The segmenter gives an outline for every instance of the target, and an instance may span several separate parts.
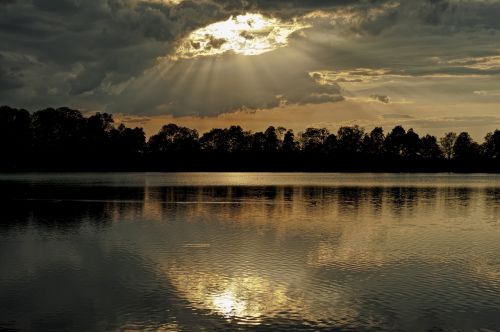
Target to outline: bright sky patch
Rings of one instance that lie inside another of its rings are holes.
[[[222,54],[228,52],[244,55],[257,55],[265,53],[287,45],[289,36],[294,32],[308,27],[295,21],[291,22],[283,22],[275,18],[269,18],[259,14],[246,14],[231,17],[225,21],[214,23],[191,33],[188,37],[177,50],[177,56],[183,58],[190,58],[202,56],[209,56]]]

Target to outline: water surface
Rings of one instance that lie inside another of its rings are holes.
[[[500,330],[500,175],[414,174],[327,174],[209,173],[183,174],[108,173],[104,174],[32,174],[0,175],[0,329],[25,330],[153,330],[176,331],[211,330],[322,330],[453,331]]]

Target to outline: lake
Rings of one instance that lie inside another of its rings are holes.
[[[500,331],[500,175],[418,174],[185,173],[110,173],[106,174],[0,174],[0,330],[32,330],[89,331],[112,330],[208,331],[217,330],[439,331]]]

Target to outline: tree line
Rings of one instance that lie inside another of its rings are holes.
[[[324,128],[308,128],[296,134],[290,129],[270,126],[263,132],[249,132],[238,126],[221,129],[214,129],[201,135],[196,130],[172,124],[165,125],[154,135],[147,140],[143,128],[128,128],[122,124],[116,125],[111,114],[99,113],[86,117],[79,111],[67,108],[49,108],[30,113],[26,110],[2,106],[0,110],[0,170],[7,171],[216,171],[430,171],[500,172],[500,130],[488,133],[482,143],[475,142],[467,132],[456,133],[449,132],[439,139],[431,135],[420,136],[414,130],[396,126],[386,134],[380,126],[368,131],[356,125],[341,127],[335,134]]]

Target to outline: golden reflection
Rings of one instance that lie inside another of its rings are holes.
[[[358,270],[366,270],[380,267],[389,263],[389,259],[384,251],[383,247],[384,243],[376,244],[374,240],[378,235],[369,233],[366,238],[369,242],[363,243],[356,240],[356,235],[350,234],[343,234],[342,242],[339,244],[334,244],[324,241],[319,242],[316,248],[312,250],[308,253],[307,262],[310,266],[319,267],[335,266],[346,267],[354,267]],[[367,230],[361,230],[362,233]]]
[[[259,55],[287,45],[289,36],[294,32],[308,27],[295,21],[284,22],[276,18],[271,18],[258,14],[247,13],[243,15],[233,16],[225,21],[214,23],[203,28],[193,31],[179,47],[176,56],[180,58],[189,58],[222,54],[228,52],[245,55]]]
[[[159,257],[162,276],[170,283],[176,294],[193,308],[241,324],[264,324],[269,320],[292,319],[296,317],[325,326],[346,326],[372,314],[356,302],[357,287],[375,287],[368,281],[352,280],[350,276],[363,272],[381,271],[411,261],[418,261],[421,266],[452,263],[442,250],[443,243],[451,250],[460,251],[463,245],[463,236],[474,237],[474,242],[495,243],[491,227],[483,227],[482,221],[497,219],[495,211],[486,209],[487,204],[481,193],[487,193],[487,200],[497,200],[497,192],[487,188],[466,189],[459,187],[359,187],[253,186],[248,184],[244,186],[223,186],[150,188],[144,203],[145,210],[159,211],[158,220],[183,220],[177,226],[183,230],[177,232],[174,250],[180,255]],[[477,262],[468,270],[475,278],[490,284],[498,284],[499,270],[492,262]],[[445,212],[453,218],[444,220],[441,212],[449,209],[455,211]],[[485,218],[470,219],[470,215],[477,215],[482,210]],[[450,228],[463,235],[450,238]],[[198,233],[199,226],[203,228],[202,233]],[[381,322],[373,321],[374,326]]]
[[[244,305],[239,300],[235,298],[234,294],[227,291],[225,293],[212,296],[212,302],[215,308],[225,316],[229,316],[233,313],[240,316],[244,309]]]
[[[286,273],[280,274],[280,278],[268,276],[264,271],[250,271],[240,274],[233,274],[218,270],[208,264],[201,266],[186,262],[182,264],[174,263],[164,270],[167,278],[181,298],[187,300],[194,309],[213,313],[228,320],[235,320],[244,325],[260,325],[271,319],[287,319],[314,322],[318,326],[331,326],[335,320],[342,324],[348,325],[359,319],[360,312],[357,304],[353,302],[351,296],[338,287],[333,279],[317,291],[310,290],[306,279],[297,279],[287,282]]]
[[[472,263],[472,271],[474,276],[479,280],[483,280],[484,282],[498,286],[500,286],[500,266],[494,262],[488,261],[484,261],[478,260],[480,261]]]
[[[283,285],[276,284],[264,276],[251,275],[243,276],[231,276],[211,271],[193,273],[189,266],[181,268],[176,264],[172,264],[165,272],[168,278],[180,295],[191,303],[196,309],[212,311],[226,318],[238,318],[246,320],[250,323],[260,323],[263,317],[272,317],[285,308],[290,309],[298,309],[298,303],[287,296],[287,288]]]

